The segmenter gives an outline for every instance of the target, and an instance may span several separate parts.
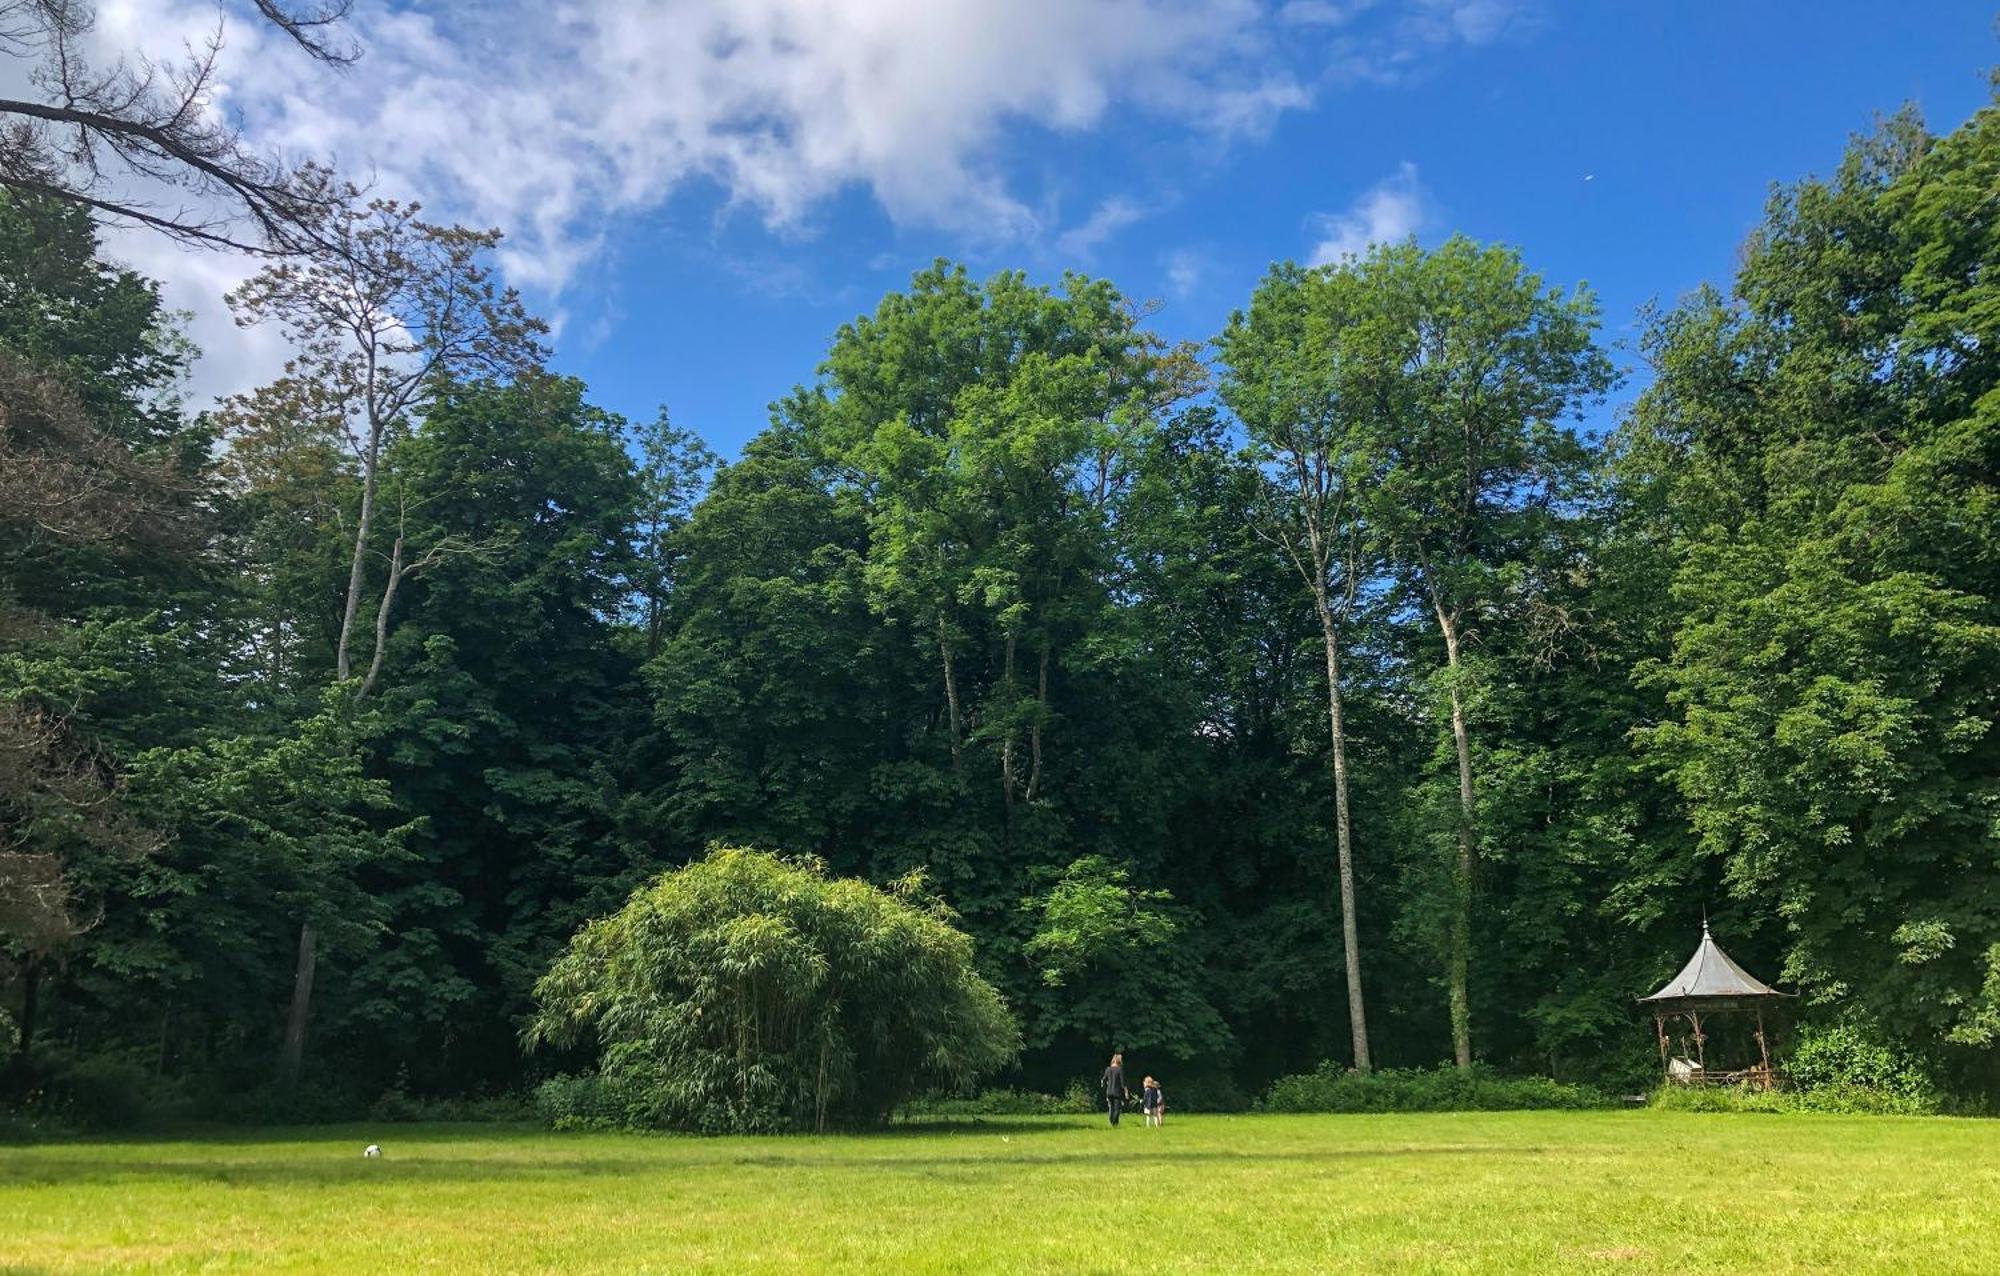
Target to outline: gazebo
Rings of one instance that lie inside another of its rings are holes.
[[[1663,1068],[1670,1079],[1686,1084],[1739,1083],[1770,1089],[1776,1085],[1765,1021],[1765,1010],[1789,997],[1747,973],[1714,942],[1705,919],[1701,941],[1693,956],[1672,980],[1655,992],[1638,1000],[1654,1015]],[[1704,1028],[1704,1015],[1729,1012],[1754,1014],[1759,1063],[1755,1066],[1734,1071],[1710,1072],[1706,1059],[1707,1034]],[[1689,1030],[1678,1051],[1670,1049],[1669,1025],[1683,1020]],[[1688,1057],[1688,1044],[1692,1044],[1692,1058]]]

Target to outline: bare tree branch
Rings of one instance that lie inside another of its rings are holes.
[[[254,150],[212,104],[223,25],[178,63],[164,67],[136,55],[95,69],[79,47],[95,25],[91,0],[0,0],[0,53],[30,64],[41,99],[0,98],[0,187],[59,198],[87,207],[112,221],[143,226],[189,244],[279,254],[323,249],[322,228],[338,207],[339,192],[321,167],[310,163],[294,165]],[[320,8],[296,12],[273,0],[255,0],[256,11],[317,62],[344,67],[360,55],[357,47],[331,42],[328,34],[347,16],[351,0],[334,0]],[[178,193],[158,203],[140,194],[145,189]]]
[[[307,12],[291,12],[273,0],[254,0],[257,10],[270,23],[292,38],[294,42],[316,60],[333,65],[350,65],[360,57],[360,48],[349,41],[337,46],[328,42],[323,33],[343,22],[351,12],[352,0],[337,0]]]

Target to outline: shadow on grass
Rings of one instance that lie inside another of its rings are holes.
[[[887,1126],[863,1128],[841,1133],[853,1139],[891,1141],[911,1137],[933,1137],[965,1134],[981,1136],[995,1134],[1011,1136],[1038,1135],[1072,1132],[1091,1127],[1078,1117],[986,1117],[918,1116],[897,1121]]]
[[[671,1130],[556,1131],[539,1122],[404,1123],[386,1121],[294,1126],[243,1126],[213,1123],[154,1126],[122,1131],[72,1131],[38,1139],[0,1143],[0,1152],[73,1147],[139,1148],[178,1144],[202,1147],[239,1147],[252,1156],[255,1149],[276,1145],[353,1145],[356,1151],[367,1144],[396,1142],[405,1146],[444,1143],[517,1143],[532,1141],[560,1147],[595,1138],[621,1138],[715,1146],[730,1138],[782,1146],[817,1138],[836,1138],[843,1141],[896,1140],[912,1137],[1000,1134],[1010,1137],[1055,1133],[1082,1128],[1080,1120],[1056,1118],[958,1117],[920,1117],[884,1126],[833,1130],[822,1136],[805,1133],[714,1137]]]
[[[70,1156],[47,1156],[0,1166],[0,1188],[110,1186],[138,1181],[179,1181],[229,1187],[340,1187],[391,1184],[405,1186],[475,1182],[545,1182],[613,1176],[650,1176],[695,1170],[853,1171],[871,1173],[924,1173],[1022,1166],[1102,1168],[1107,1162],[1099,1148],[1083,1147],[1067,1153],[988,1151],[976,1154],[903,1156],[823,1155],[800,1143],[796,1154],[780,1151],[642,1158],[563,1158],[547,1162],[414,1155],[335,1163],[318,1159],[284,1162],[267,1157],[240,1161],[149,1159],[115,1160]],[[1269,1152],[1164,1147],[1116,1155],[1115,1165],[1329,1165],[1373,1160],[1491,1155],[1496,1149],[1482,1145],[1401,1146]],[[1505,1148],[1507,1155],[1535,1155],[1543,1148]]]

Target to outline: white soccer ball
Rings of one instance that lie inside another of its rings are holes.
[[[379,1145],[371,1144],[364,1149],[363,1157],[372,1158],[378,1157],[382,1154]]]

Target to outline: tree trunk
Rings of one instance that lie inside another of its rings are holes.
[[[336,678],[344,682],[351,674],[351,640],[365,578],[365,559],[367,543],[371,532],[377,487],[382,427],[371,418],[369,443],[364,458],[364,482],[344,609],[336,648]]]
[[[664,601],[657,591],[649,596],[648,604],[647,631],[647,655],[649,659],[657,655],[662,641],[664,618]]]
[[[1372,1070],[1360,968],[1360,952],[1352,855],[1343,702],[1338,661],[1339,633],[1323,581],[1315,583],[1315,598],[1324,640],[1329,697],[1329,716],[1332,750],[1332,768],[1335,802],[1337,862],[1348,1007],[1355,1070],[1366,1074]]]
[[[294,985],[281,1057],[280,1080],[285,1087],[295,1086],[299,1078],[302,1063],[316,959],[316,937],[314,928],[309,921],[300,926]]]
[[[1041,648],[1038,677],[1037,714],[1030,727],[1031,767],[1025,795],[1028,801],[1033,802],[1038,795],[1042,772],[1043,757],[1042,742],[1042,718],[1047,713],[1048,697],[1048,677],[1050,658],[1050,650],[1046,641]]]
[[[31,953],[25,958],[23,969],[23,996],[13,1068],[17,1077],[24,1078],[28,1075],[32,1062],[31,1053],[37,1022],[41,963],[37,956]]]
[[[962,720],[953,659],[948,637],[944,615],[941,609],[937,617],[938,640],[948,707],[950,743],[954,772],[962,773],[961,738],[962,734]]]
[[[374,645],[367,673],[355,696],[357,702],[366,697],[376,684],[383,664],[391,610],[404,570],[402,558],[405,539],[399,534],[393,544],[387,580],[374,625]]]
[[[828,1029],[822,1024],[821,1033],[821,1045],[815,1093],[815,1132],[824,1134],[826,1127],[826,1072],[830,1045]]]
[[[1460,636],[1455,620],[1440,606],[1435,608],[1446,646],[1448,667],[1452,675],[1449,689],[1452,731],[1459,775],[1458,848],[1450,923],[1450,946],[1448,968],[1450,1015],[1455,1063],[1461,1068],[1470,1068],[1472,1061],[1469,996],[1469,976],[1473,882],[1476,865],[1476,815],[1469,736],[1458,675],[1460,671]]]
[[[1015,682],[1017,639],[1010,633],[1005,640],[1003,683],[1006,690],[1008,718],[1001,746],[1001,777],[1004,804],[1010,823],[1012,818],[1016,792],[1015,759],[1015,723],[1011,720],[1017,701],[1015,695]]]

